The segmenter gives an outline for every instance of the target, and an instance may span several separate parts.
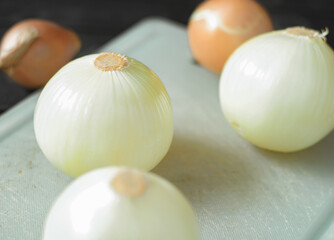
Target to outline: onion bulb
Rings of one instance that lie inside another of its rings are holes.
[[[75,177],[90,170],[100,167],[112,165],[120,165],[138,168],[144,170],[150,170],[158,164],[167,152],[171,143],[173,134],[173,121],[172,110],[169,97],[160,79],[148,67],[136,60],[116,53],[102,53],[81,57],[67,64],[51,78],[41,93],[36,106],[34,117],[34,128],[37,141],[46,158],[57,167],[69,175]]]
[[[269,31],[273,29],[272,23],[269,15],[263,7],[255,1],[251,0],[210,0],[204,2],[198,6],[192,14],[189,21],[188,28],[188,37],[191,50],[195,59],[202,65],[213,72],[220,73],[227,59],[235,49],[247,40],[259,34]]]
[[[28,88],[36,88],[44,85],[58,70],[75,56],[81,47],[81,43],[79,38],[76,33],[52,22],[44,20],[33,19],[31,20],[25,20],[18,23],[11,27],[5,34],[2,39],[0,47],[0,68],[16,82],[21,85]]]
[[[276,151],[285,152],[297,151],[308,147],[316,143],[326,136],[334,127],[334,52],[326,42],[325,38],[326,32],[322,33],[302,27],[293,27],[286,29],[264,34],[248,41],[235,51],[229,59],[221,75],[220,82],[220,101],[225,117],[235,130],[243,137],[258,147]]]
[[[90,172],[80,177],[67,187],[54,203],[45,222],[43,240],[57,240],[61,239],[72,240],[133,240],[194,240],[199,239],[197,222],[193,211],[189,203],[180,191],[169,182],[154,174],[126,168],[109,167]]]

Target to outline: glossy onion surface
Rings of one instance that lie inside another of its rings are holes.
[[[167,181],[157,175],[123,168],[110,167],[90,172],[80,177],[67,187],[54,203],[45,222],[44,235],[44,240],[138,240],[198,240],[198,225],[193,211],[189,203],[180,191]]]
[[[137,60],[127,57],[127,66],[121,70],[109,71],[101,71],[94,66],[94,61],[100,54],[93,54],[75,60],[63,67],[49,82],[42,91],[35,110],[34,123],[35,132],[38,144],[48,160],[57,167],[71,176],[77,176],[87,171],[100,167],[111,165],[120,165],[138,168],[144,170],[150,170],[160,162],[167,152],[171,143],[173,134],[173,121],[171,104],[167,93],[162,83],[155,73]]]
[[[220,101],[225,117],[238,134],[258,146],[266,149],[283,152],[297,151],[308,147],[316,143],[326,136],[334,128],[334,52],[327,44],[323,38],[323,34],[315,31],[299,27],[284,30],[271,32],[254,38],[238,48],[228,61],[222,73],[220,81]]]

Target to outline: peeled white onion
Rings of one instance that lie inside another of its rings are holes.
[[[325,40],[326,32],[322,33],[301,27],[293,27],[285,30],[275,31],[261,35],[250,40],[237,49],[231,56],[223,70],[220,81],[220,100],[222,109],[227,120],[236,131],[240,135],[258,147],[276,151],[289,152],[300,150],[308,147],[316,143],[326,136],[334,127],[334,52]]]
[[[54,203],[50,211],[45,223],[43,240],[111,240],[194,240],[199,239],[197,222],[193,211],[189,203],[179,190],[167,181],[157,175],[136,170],[118,167],[110,167],[90,172],[80,177],[67,187]]]
[[[100,167],[112,165],[119,165],[138,168],[144,170],[150,170],[160,162],[169,149],[173,135],[173,120],[171,104],[167,93],[161,81],[149,68],[135,59],[114,53],[103,53],[85,56],[73,61],[66,65],[50,79],[39,97],[34,116],[34,125],[37,142],[48,160],[57,167],[71,176],[75,177],[90,170]]]

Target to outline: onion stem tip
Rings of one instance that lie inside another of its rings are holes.
[[[112,179],[111,184],[111,185],[115,191],[121,195],[129,197],[135,197],[139,196],[143,194],[147,188],[147,182],[143,175],[139,172],[131,170],[126,170],[119,173]]]
[[[128,61],[126,57],[126,56],[120,54],[114,53],[110,52],[112,53],[105,53],[101,54],[95,59],[94,63],[95,67],[102,71],[110,71],[121,70],[128,65]]]

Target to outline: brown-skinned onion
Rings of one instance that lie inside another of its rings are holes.
[[[191,15],[188,26],[188,36],[190,48],[195,59],[206,68],[216,73],[220,73],[226,61],[233,51],[248,39],[265,32],[273,30],[273,26],[269,14],[260,4],[253,0],[207,0],[200,4]]]
[[[0,68],[18,84],[27,88],[37,88],[45,85],[48,80],[64,65],[72,59],[78,52],[81,46],[81,41],[76,33],[57,24],[50,21],[38,19],[29,19],[17,23],[10,28],[4,35],[1,41],[0,48]]]

